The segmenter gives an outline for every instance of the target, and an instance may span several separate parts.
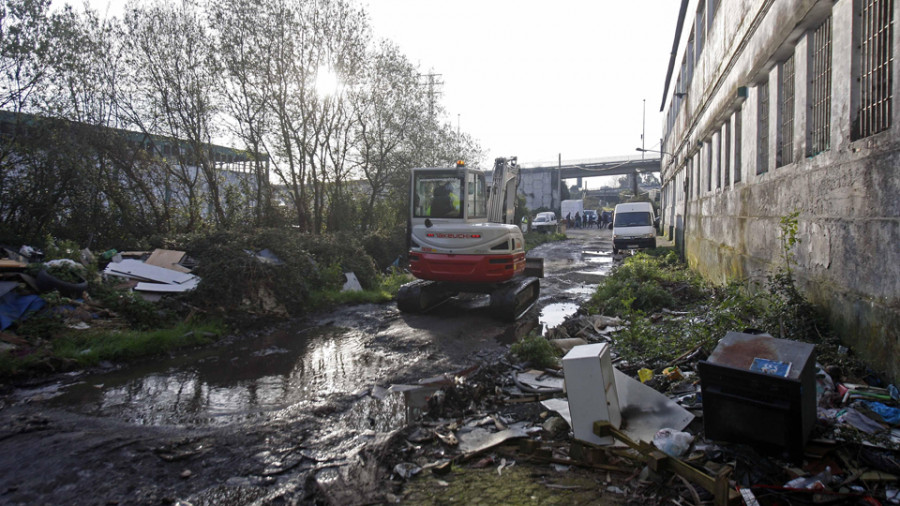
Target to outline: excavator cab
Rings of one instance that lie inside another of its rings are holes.
[[[487,195],[484,172],[459,166],[455,169],[428,168],[424,169],[413,169],[412,200],[411,216],[414,224],[424,224],[424,219],[437,220],[461,220],[472,223],[487,221]]]

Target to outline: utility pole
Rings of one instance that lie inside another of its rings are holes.
[[[641,143],[642,161],[645,156],[645,136],[646,114],[646,99],[643,99],[642,133],[641,136],[642,145]],[[638,195],[639,186],[638,181],[638,172],[636,169],[633,174],[633,190],[635,199]]]
[[[560,208],[560,215],[561,213],[561,199],[562,201],[561,186],[562,177],[561,168],[561,153],[559,153],[558,156],[557,187],[557,194],[559,202]],[[551,208],[552,206],[552,198],[551,200]]]
[[[435,107],[436,99],[441,93],[439,87],[445,84],[439,79],[443,74],[428,73],[430,74],[419,74],[420,78],[425,78],[425,82],[419,84],[428,86],[428,94],[429,116],[432,122],[433,129],[431,136],[431,166],[436,166],[436,148],[435,144],[436,126]]]

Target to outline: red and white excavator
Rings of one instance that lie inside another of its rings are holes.
[[[500,318],[512,321],[524,314],[537,300],[540,292],[539,278],[543,276],[543,259],[525,257],[523,232],[514,221],[518,173],[517,158],[496,158],[491,185],[487,186],[484,171],[468,168],[461,161],[453,168],[414,168],[411,174],[410,213],[408,228],[410,272],[419,279],[401,287],[397,300],[400,311],[418,313],[427,311],[461,292],[489,293],[491,313]]]

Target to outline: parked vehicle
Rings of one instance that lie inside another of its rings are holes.
[[[629,249],[656,248],[655,214],[652,205],[648,202],[635,202],[633,203],[618,204],[615,208],[613,220],[613,253],[617,254],[620,250]]]
[[[585,222],[585,229],[592,225],[597,225],[599,222],[599,216],[596,210],[592,210],[584,210],[583,214]]]
[[[561,219],[569,219],[573,222],[567,224],[574,227],[577,213],[580,218],[584,212],[582,199],[571,199],[561,201]]]
[[[558,223],[557,218],[554,212],[540,212],[535,217],[531,225],[533,230],[540,232],[552,232],[556,231]]]

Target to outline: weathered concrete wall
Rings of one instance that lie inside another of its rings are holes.
[[[557,171],[550,169],[545,170],[521,170],[519,176],[518,193],[525,196],[526,200],[526,206],[532,211],[540,208],[557,209],[560,203],[559,197],[558,176]]]
[[[900,66],[893,64],[893,116],[889,130],[851,142],[851,87],[855,80],[851,68],[855,46],[852,39],[853,1],[819,2],[812,0],[722,0],[682,108],[666,139],[667,150],[676,155],[663,164],[664,191],[669,190],[664,228],[683,227],[686,260],[690,265],[711,280],[748,279],[761,282],[782,263],[779,219],[797,210],[800,243],[795,252],[797,281],[807,298],[829,310],[831,321],[842,340],[877,369],[885,372],[894,381],[900,380],[900,245],[900,108],[896,105]],[[807,33],[829,14],[832,18],[832,86],[830,150],[807,157]],[[793,53],[796,68],[793,137],[794,162],[776,168],[778,133],[778,63]],[[758,149],[757,132],[759,84],[769,82],[768,171],[757,174]],[[726,123],[732,133],[730,146],[732,179],[725,184],[718,151]],[[900,35],[894,29],[893,54],[900,55]],[[900,17],[900,2],[894,2],[894,27]],[[732,175],[738,161],[741,179],[736,184]],[[735,91],[746,86],[745,98]],[[688,19],[696,7],[696,1],[688,12]]]
[[[801,241],[795,251],[797,266],[795,273],[799,285],[812,302],[828,308],[831,322],[844,342],[880,370],[886,371],[895,380],[900,377],[900,278],[900,179],[897,172],[900,162],[900,145],[889,152],[847,153],[844,160],[825,165],[813,159],[778,169],[778,173],[761,183],[740,185],[732,191],[720,192],[689,203],[686,227],[686,257],[689,264],[710,279],[723,282],[729,279],[750,279],[760,283],[782,263],[779,238],[781,217],[799,209],[798,230]]]

